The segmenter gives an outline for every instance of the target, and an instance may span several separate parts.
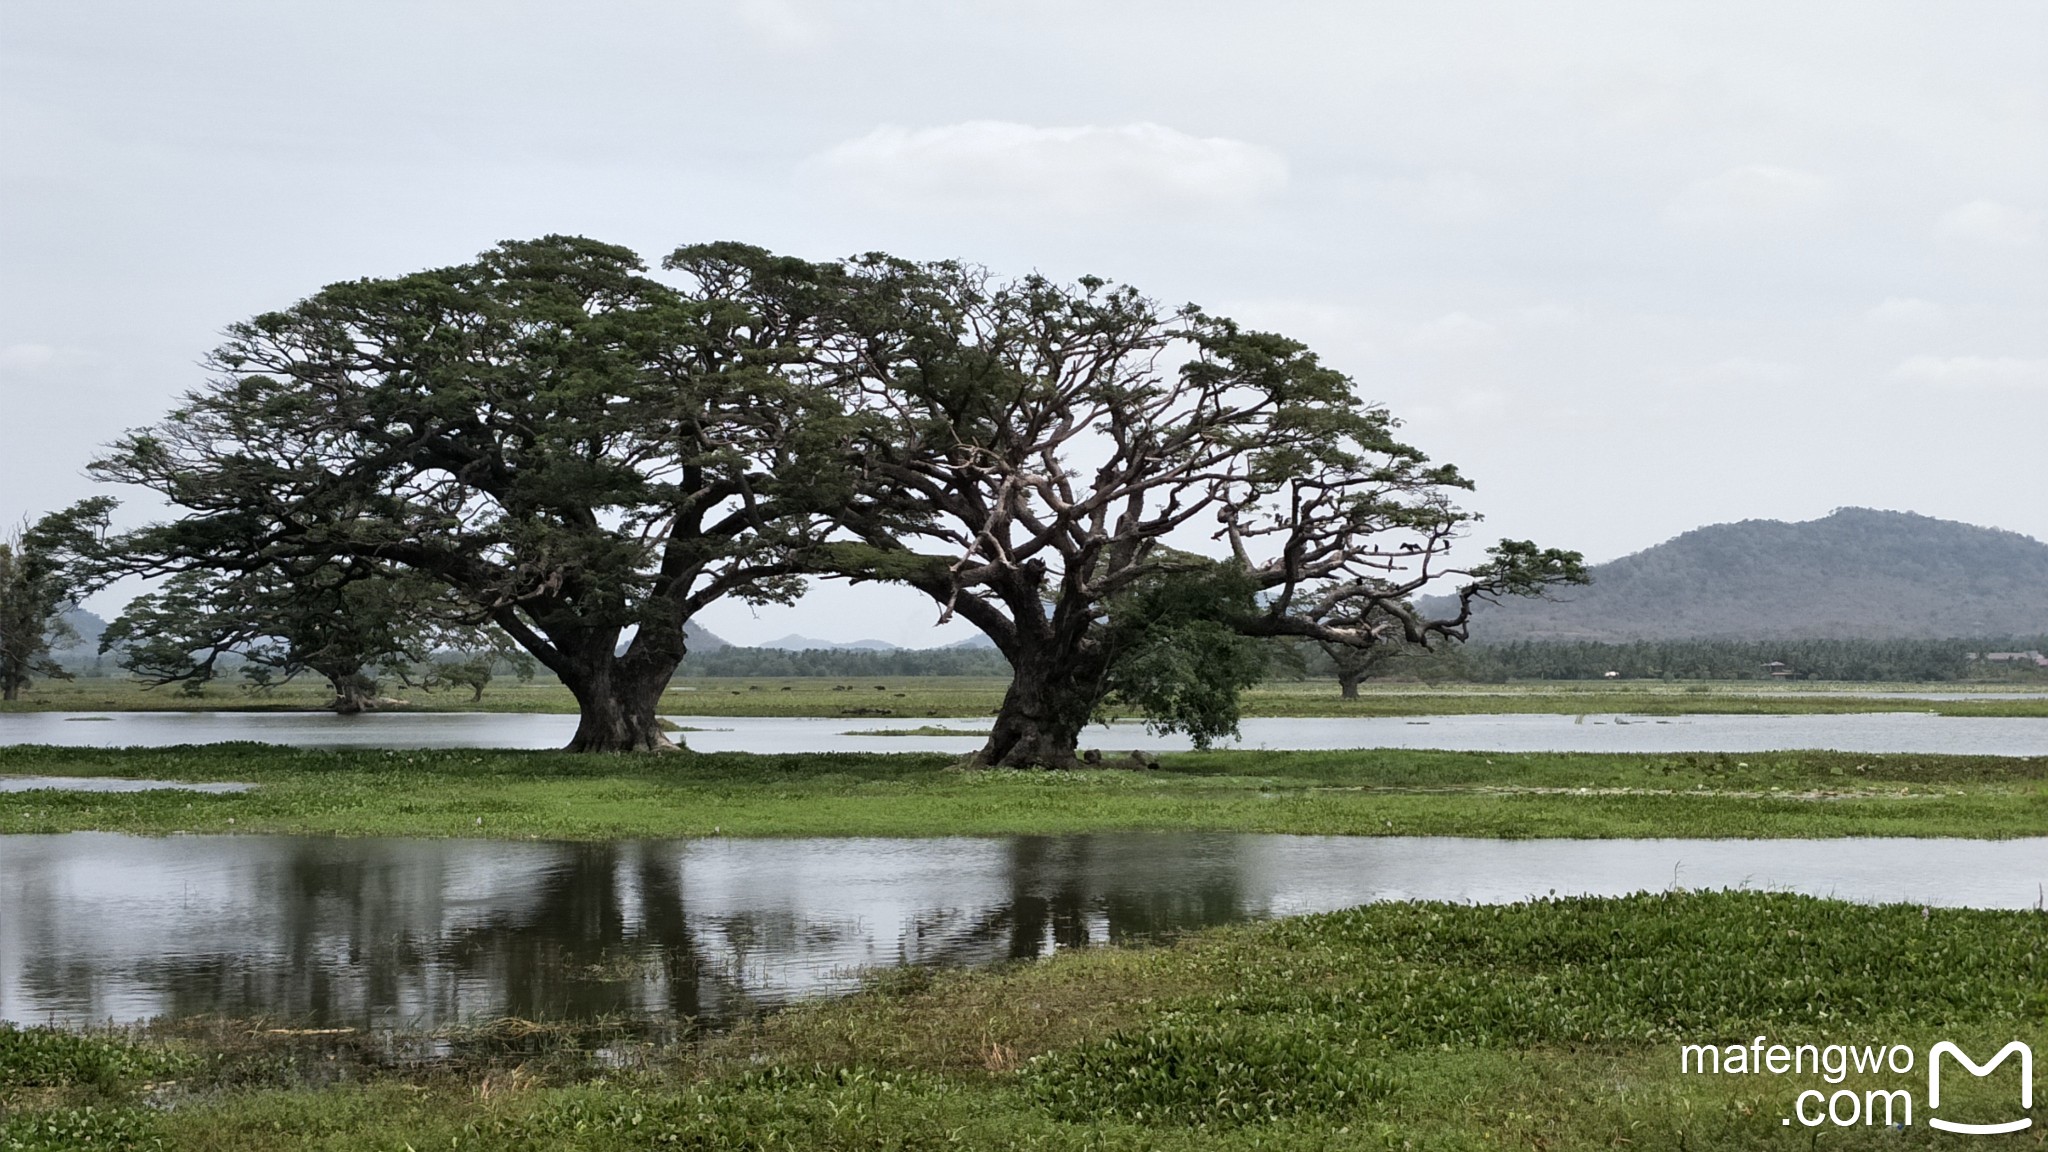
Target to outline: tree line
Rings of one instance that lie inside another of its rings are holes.
[[[733,646],[688,654],[681,667],[680,675],[711,677],[850,677],[857,678],[946,676],[969,677],[1008,677],[1012,670],[1000,652],[990,648],[901,649],[893,650],[837,649],[792,650]]]
[[[1533,679],[1599,679],[1614,671],[1626,679],[1745,680],[1784,678],[1853,681],[1945,681],[1994,677],[2010,671],[1977,658],[1984,652],[2048,650],[2040,636],[1935,640],[1877,639],[1799,639],[1768,641],[1699,639],[1611,643],[1552,641],[1470,644],[1444,658],[1459,668],[1459,678],[1478,680]]]
[[[1113,700],[1203,742],[1235,730],[1238,692],[1264,675],[1266,642],[1278,638],[1353,649],[1460,639],[1476,604],[1584,579],[1578,554],[1513,540],[1451,552],[1477,518],[1455,500],[1471,483],[1399,438],[1399,422],[1299,342],[1100,280],[1001,279],[970,265],[869,255],[819,264],[729,242],[675,249],[658,279],[632,251],[574,236],[502,244],[464,265],[332,285],[288,308],[232,325],[200,384],[159,422],[121,437],[88,467],[95,478],[156,493],[177,516],[130,531],[52,542],[66,596],[130,575],[164,582],[108,630],[147,675],[170,679],[211,675],[220,651],[259,652],[321,672],[466,630],[475,644],[514,646],[562,680],[580,706],[573,751],[665,750],[654,707],[687,652],[686,624],[713,602],[790,603],[815,579],[894,582],[927,595],[939,616],[977,625],[1009,666],[1011,682],[980,761],[1001,766],[1071,766],[1081,728]],[[59,514],[71,525],[109,522],[105,500]],[[1429,614],[1416,606],[1423,591],[1447,593],[1449,607]]]

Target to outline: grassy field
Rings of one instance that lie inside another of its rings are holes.
[[[1391,683],[1365,686],[1358,701],[1344,701],[1330,682],[1272,682],[1244,694],[1245,716],[1393,716],[1482,713],[1784,714],[1914,711],[1964,716],[2048,716],[2048,690],[2024,699],[1914,700],[1883,696],[1884,692],[1923,691],[1972,695],[2025,690],[2008,682],[1887,685],[1805,682],[1782,684],[1754,681],[1695,683],[1567,681],[1500,685]],[[670,688],[663,711],[678,716],[803,716],[896,718],[991,716],[1001,701],[1006,681],[994,678],[906,677],[860,681],[817,678],[681,679]],[[169,688],[151,690],[119,678],[39,683],[18,702],[0,704],[0,711],[303,710],[323,708],[329,695],[309,683],[293,683],[263,695],[220,684],[194,696]],[[467,691],[399,692],[410,710],[574,713],[574,699],[557,681],[507,682],[473,702]]]
[[[1170,829],[1328,834],[1533,837],[1910,835],[1984,837],[2048,835],[2048,758],[1798,753],[1637,755],[1468,753],[1395,750],[1360,752],[1220,752],[1168,755],[1156,770],[1105,769],[1062,773],[958,770],[949,757],[921,754],[578,756],[554,752],[310,750],[244,744],[175,749],[0,748],[0,773],[254,782],[254,791],[226,796],[169,791],[122,794],[39,791],[0,793],[0,833],[100,830],[142,833],[218,832],[583,839],[714,835],[968,835]]]
[[[901,971],[848,999],[787,1010],[725,1035],[664,1047],[615,1043],[596,1059],[588,1032],[503,1022],[451,1038],[447,1061],[407,1064],[371,1037],[278,1035],[262,1022],[211,1021],[122,1035],[0,1030],[0,1149],[418,1150],[835,1149],[1732,1149],[2040,1147],[2048,1100],[2036,1095],[2030,1131],[1989,1141],[1931,1131],[1926,1069],[1930,1045],[1946,1038],[1982,1060],[2013,1039],[2048,1047],[2048,914],[1858,906],[1761,893],[1669,894],[1489,907],[1402,903],[1200,933],[1167,947],[1095,950],[983,973]],[[1807,1045],[1843,1073],[1681,1073],[1682,1044],[1744,1045]],[[2019,1115],[2012,1062],[1982,1081],[1949,1069],[1938,1116],[1982,1123]],[[1827,1045],[1874,1046],[1889,1069],[1862,1072]],[[1876,1116],[1840,1128],[1824,1118],[1827,1105]]]

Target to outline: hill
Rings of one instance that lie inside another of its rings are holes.
[[[687,647],[692,652],[706,652],[720,650],[731,646],[729,642],[692,622],[686,622],[684,630]]]
[[[756,647],[789,651],[828,650],[833,651],[849,650],[890,651],[896,650],[898,646],[881,640],[866,639],[849,642],[842,642],[818,639],[797,634],[791,634],[777,639],[761,643]]]
[[[59,654],[65,658],[90,657],[97,654],[97,645],[108,623],[96,613],[80,608],[74,607],[65,610],[61,615],[63,623],[69,627],[76,638],[59,648]]]
[[[1503,603],[1475,613],[1471,637],[1479,643],[1534,639],[1608,641],[1696,638],[1822,638],[1921,639],[2031,635],[2048,632],[2048,545],[2021,534],[1900,512],[1846,508],[1807,523],[1755,520],[1702,527],[1635,554],[1592,567],[1592,585],[1563,591],[1550,600]]]

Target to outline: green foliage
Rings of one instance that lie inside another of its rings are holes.
[[[1267,1025],[1173,1013],[1143,1029],[1119,1030],[1095,1042],[1038,1056],[1024,1069],[1024,1078],[1035,1099],[1058,1119],[1085,1124],[1108,1120],[1142,1124],[1228,1127],[1308,1113],[1326,1119],[1340,1119],[1394,1092],[1394,1083],[1352,1036],[1344,1036],[1308,1017],[1282,1019]]]
[[[990,648],[904,649],[881,651],[854,649],[810,649],[801,651],[733,646],[702,652],[691,652],[685,659],[682,671],[684,675],[711,677],[836,677],[871,680],[877,677],[1008,677],[1012,669],[1000,652]]]
[[[856,510],[847,523],[861,542],[821,552],[818,563],[852,579],[899,579],[982,629],[1013,664],[1015,681],[979,760],[987,765],[1072,767],[1076,734],[1107,700],[1133,704],[1159,724],[1206,742],[1235,730],[1238,691],[1258,679],[1264,653],[1230,635],[1341,639],[1343,610],[1360,603],[1401,604],[1439,579],[1456,590],[1460,611],[1446,620],[1402,615],[1409,640],[1457,633],[1472,599],[1525,594],[1577,575],[1577,555],[1505,541],[1471,569],[1446,568],[1448,547],[1477,518],[1451,501],[1470,482],[1397,438],[1393,415],[1359,400],[1352,382],[1300,342],[1187,307],[1169,311],[1130,287],[1090,277],[1065,285],[1034,275],[1007,282],[953,262],[919,264],[875,254],[850,263],[839,324],[847,339],[824,358],[888,431],[860,444],[861,466],[877,479],[888,519]],[[1191,589],[1199,604],[1171,604],[1160,583],[1190,577],[1190,558],[1166,542],[1210,522],[1218,554],[1194,563],[1228,565],[1244,587]]]
[[[236,324],[209,362],[215,376],[155,427],[121,439],[92,469],[102,479],[151,488],[184,514],[120,539],[118,567],[135,572],[306,573],[358,565],[402,569],[505,630],[576,692],[586,717],[575,747],[612,750],[662,746],[651,709],[685,649],[684,628],[695,611],[722,597],[785,602],[800,590],[794,553],[824,538],[833,512],[855,498],[859,477],[841,450],[854,427],[831,393],[798,369],[824,269],[735,244],[680,251],[668,261],[686,287],[653,280],[633,252],[575,236],[500,244],[469,263],[396,278],[334,284],[292,307]]]
[[[115,501],[99,496],[49,515],[12,533],[0,546],[0,697],[12,701],[37,678],[70,679],[74,676],[53,657],[51,650],[77,638],[63,615],[93,583],[92,564]]]
[[[1789,639],[1767,640],[1686,639],[1622,642],[1529,640],[1467,645],[1454,658],[1454,677],[1480,681],[1601,679],[1611,670],[1630,680],[1772,680],[1771,662],[1783,663],[1792,678],[1836,681],[1943,682],[2006,675],[2017,679],[2037,675],[2029,665],[1992,665],[1971,656],[1988,651],[2048,650],[2048,636],[1943,640],[1881,639]]]
[[[48,1028],[22,1028],[0,1021],[0,1088],[90,1086],[110,1088],[125,1082],[175,1075],[193,1065],[189,1057],[162,1049],[145,1048],[115,1039]]]
[[[1240,692],[1258,683],[1266,673],[1266,646],[1240,631],[1241,623],[1256,613],[1258,585],[1239,565],[1189,558],[1178,565],[1149,574],[1109,600],[1101,644],[1108,654],[1104,704],[1113,701],[1134,707],[1155,731],[1188,733],[1198,748],[1207,749],[1215,740],[1237,735]],[[1098,706],[1097,719],[1107,718]]]
[[[134,1108],[106,1109],[90,1105],[82,1107],[35,1111],[0,1119],[0,1152],[139,1152],[167,1148],[157,1116]]]

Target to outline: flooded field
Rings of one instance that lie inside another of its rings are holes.
[[[1242,721],[1242,741],[1221,746],[1279,750],[1398,748],[1517,752],[1755,752],[1802,749],[2002,755],[2048,755],[2048,717],[1954,717],[1912,712],[1839,714],[1630,716],[1626,715],[1481,714],[1416,717],[1255,718]],[[393,713],[341,716],[329,713],[125,712],[83,714],[46,712],[0,714],[0,744],[46,744],[83,747],[162,746],[246,740],[307,747],[449,748],[453,747],[560,748],[574,732],[577,717],[557,714]],[[696,717],[682,718],[676,738],[695,750],[772,753],[925,751],[967,754],[979,748],[986,719]],[[1169,751],[1189,748],[1185,737],[1154,735],[1137,722],[1087,728],[1083,747]],[[927,727],[959,729],[961,735],[874,735]]]
[[[688,1016],[713,1024],[802,997],[847,990],[864,970],[902,965],[982,965],[1102,942],[1155,939],[1184,929],[1389,900],[1428,899],[1501,904],[1535,897],[1714,888],[1784,890],[1865,902],[1989,908],[2035,908],[2048,892],[2048,840],[1490,840],[1163,833],[1004,838],[631,841],[599,844],[249,836],[135,837],[81,833],[0,839],[0,1021],[81,1024],[199,1016],[264,1017],[319,1026],[414,1028],[506,1016],[561,1021],[631,1015]]]

